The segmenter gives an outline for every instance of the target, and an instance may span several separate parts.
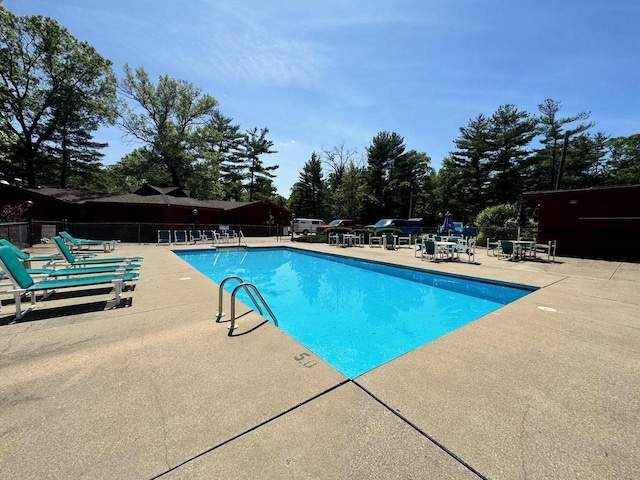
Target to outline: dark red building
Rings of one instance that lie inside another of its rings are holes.
[[[640,185],[567,190],[527,192],[522,195],[526,200],[536,205],[536,216],[539,222],[538,242],[557,240],[557,254],[564,255],[598,258],[640,260]]]
[[[195,226],[199,229],[218,229],[220,224],[228,225],[232,229],[242,229],[245,235],[276,235],[280,227],[290,225],[291,215],[288,209],[267,201],[239,202],[199,200],[191,198],[188,191],[174,187],[158,187],[147,185],[132,187],[130,193],[121,195],[109,195],[66,189],[43,188],[39,189],[27,189],[6,185],[0,185],[0,203],[4,205],[17,204],[29,201],[34,202],[29,213],[35,224],[35,237],[39,238],[38,226],[42,224],[56,224],[78,236],[93,237],[106,235],[110,238],[118,238],[124,241],[156,241],[158,229],[188,229]]]

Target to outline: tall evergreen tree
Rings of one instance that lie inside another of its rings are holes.
[[[610,153],[610,157],[606,168],[607,176],[607,183],[611,185],[625,185],[640,184],[640,134],[635,134],[628,137],[618,137],[610,139],[607,143]]]
[[[537,118],[538,122],[538,131],[542,136],[540,142],[544,147],[533,156],[529,176],[530,181],[527,187],[532,190],[554,189],[557,178],[561,153],[563,146],[566,126],[575,122],[582,122],[589,118],[591,112],[583,112],[567,117],[558,117],[561,107],[561,103],[551,99],[547,99],[542,103],[538,105],[539,114]],[[593,126],[592,122],[580,123],[570,130],[570,135],[577,135],[587,130]]]
[[[561,172],[562,176],[559,180],[558,188],[587,188],[602,185],[605,178],[602,171],[601,166],[604,162],[604,157],[606,153],[606,147],[607,137],[600,132],[594,136],[584,133],[577,136],[571,140],[568,146],[565,163]]]
[[[430,158],[424,153],[413,150],[401,155],[397,158],[390,172],[390,177],[387,186],[389,193],[388,197],[391,199],[392,203],[387,205],[390,212],[394,215],[400,217],[412,217],[414,214],[415,202],[419,192],[425,188],[427,180],[431,175],[433,170],[430,165]]]
[[[269,131],[267,128],[262,128],[259,133],[255,127],[247,131],[244,141],[241,167],[246,173],[244,177],[247,183],[245,185],[249,195],[249,201],[253,201],[258,179],[263,178],[271,179],[276,176],[270,172],[278,169],[279,165],[265,166],[260,156],[266,154],[272,154],[278,152],[270,149],[274,143],[265,137]]]
[[[535,136],[537,121],[526,112],[520,111],[513,105],[508,104],[499,107],[491,118],[492,130],[492,156],[488,164],[491,180],[489,187],[489,198],[496,204],[516,202],[522,190],[524,184],[521,174],[524,169],[524,163],[530,154],[529,146],[531,141]]]
[[[454,142],[457,150],[451,153],[451,158],[458,169],[460,193],[464,193],[465,199],[460,199],[460,203],[464,202],[468,215],[474,216],[486,207],[486,192],[489,182],[489,174],[488,165],[490,161],[493,148],[491,120],[480,113],[475,119],[470,120],[467,127],[460,127],[460,136]]]
[[[380,132],[373,139],[371,145],[367,147],[368,175],[369,196],[367,204],[369,220],[374,221],[385,215],[390,215],[394,214],[385,210],[392,205],[391,191],[387,187],[391,172],[396,162],[404,153],[406,148],[404,142],[404,138],[396,133]]]
[[[243,177],[242,172],[243,164],[241,155],[242,155],[245,136],[240,130],[240,126],[232,123],[234,119],[224,116],[216,109],[207,125],[208,129],[208,148],[220,170],[220,178],[224,191],[224,199],[230,201],[238,201],[242,199],[243,185]]]
[[[306,216],[316,218],[325,218],[325,200],[326,186],[322,171],[322,165],[319,156],[314,152],[309,159],[304,165],[302,171],[299,176],[299,180],[294,186],[296,194],[294,201],[289,205],[298,216]]]

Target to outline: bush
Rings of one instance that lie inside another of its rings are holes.
[[[485,208],[482,212],[480,212],[476,218],[475,225],[481,229],[490,228],[503,228],[508,220],[512,218],[514,214],[514,207],[509,204],[504,204]]]
[[[293,242],[314,243],[327,243],[327,235],[322,234],[318,235],[317,233],[312,235],[300,235],[296,238],[295,236],[291,237]]]
[[[373,233],[374,236],[382,236],[388,233],[391,234],[400,236],[401,234],[402,236],[402,230],[394,228],[390,228],[386,227],[388,228],[382,228],[374,230]]]

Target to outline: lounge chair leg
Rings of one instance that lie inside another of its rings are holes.
[[[119,305],[121,300],[122,292],[122,288],[123,282],[120,280],[116,280],[112,283],[114,283],[115,293],[116,294],[115,301],[115,305]]]

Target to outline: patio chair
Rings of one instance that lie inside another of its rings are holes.
[[[189,232],[190,242],[196,244],[196,243],[204,240],[204,238],[201,231],[199,230],[190,230]]]
[[[514,245],[512,241],[506,240],[499,240],[500,245],[498,251],[498,259],[506,258],[513,259],[515,255]]]
[[[383,238],[382,236],[378,236],[370,235],[369,240],[369,246],[371,247],[378,246],[382,246],[383,244]]]
[[[467,262],[470,263],[475,262],[475,251],[476,241],[474,238],[470,238],[465,241],[459,242],[456,248],[456,252],[458,260],[462,254],[467,256]]]
[[[384,241],[385,249],[390,250],[395,250],[397,249],[396,242],[396,236],[390,233],[388,233],[384,235]]]
[[[500,244],[499,243],[495,238],[487,238],[486,249],[487,247],[487,256],[491,255],[495,256],[496,254],[496,250],[499,249]]]
[[[545,244],[541,243],[536,243],[533,248],[532,251],[533,256],[536,257],[538,253],[546,254],[547,258],[546,262],[555,262],[556,242],[554,239]]]
[[[531,242],[529,243],[523,243],[521,246],[522,253],[523,257],[529,256],[533,258],[535,239],[533,238],[522,237],[520,241],[527,242]]]
[[[435,241],[427,239],[422,242],[421,255],[421,259],[424,260],[428,256],[432,261],[436,260],[436,248]]]
[[[175,230],[174,233],[174,243],[179,244],[177,243],[182,243],[187,244],[188,241],[187,232],[186,230]]]
[[[98,246],[102,247],[105,252],[115,249],[115,245],[119,242],[116,240],[96,240],[82,239],[76,238],[71,235],[65,231],[60,231],[59,234],[71,248],[71,250],[80,250],[83,248],[88,248],[92,246]]]
[[[202,230],[202,236],[204,241],[213,243],[214,241],[214,231],[210,229],[206,230]]]
[[[129,264],[142,261],[144,257],[111,257],[89,258],[82,258],[72,253],[61,238],[56,236],[54,237],[54,241],[63,257],[63,263],[67,264],[69,267],[86,266],[96,266],[102,264]]]
[[[410,249],[411,245],[411,235],[407,236],[398,236],[397,240],[397,244],[398,248],[404,245],[408,246]]]
[[[37,293],[42,292],[46,297],[51,291],[66,288],[76,288],[99,285],[112,284],[115,290],[115,299],[116,305],[120,303],[124,284],[138,279],[138,274],[133,272],[101,275],[86,275],[78,277],[59,279],[46,279],[36,282],[11,250],[4,245],[0,249],[0,264],[14,287],[6,293],[13,293],[16,312],[16,320],[20,319],[37,305]],[[31,304],[26,310],[22,309],[22,294],[31,294]]]
[[[170,244],[172,243],[171,234],[170,230],[158,230],[158,244]]]

